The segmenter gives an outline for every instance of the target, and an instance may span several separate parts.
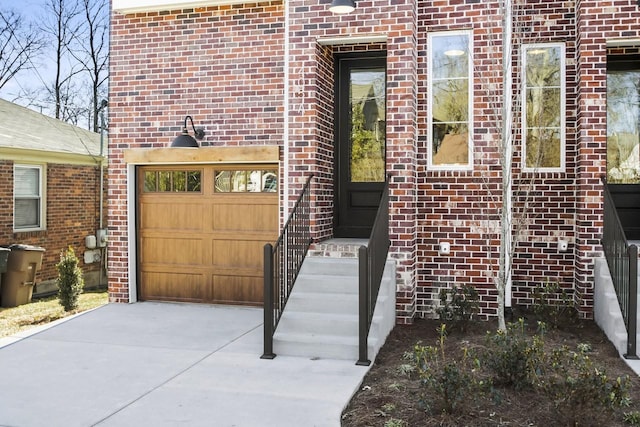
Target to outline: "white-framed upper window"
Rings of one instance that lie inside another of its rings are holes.
[[[522,51],[522,64],[524,72],[522,94],[523,98],[522,103],[523,171],[560,172],[565,170],[566,159],[565,138],[565,103],[566,84],[565,71],[565,43],[545,43],[543,44],[524,44]]]
[[[44,221],[45,215],[43,191],[44,185],[44,167],[41,165],[20,165],[16,164],[14,167],[14,231],[25,231],[40,230],[45,228]]]
[[[429,169],[450,170],[473,169],[473,154],[471,124],[473,120],[472,113],[473,87],[472,40],[472,30],[428,34],[428,107],[427,139],[429,144],[427,157]]]

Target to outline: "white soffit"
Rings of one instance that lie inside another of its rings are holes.
[[[247,3],[249,0],[189,0],[112,0],[112,10],[118,13],[125,14],[165,10],[174,10],[188,8],[215,6],[231,5]]]
[[[369,35],[347,35],[335,37],[326,37],[316,39],[319,45],[326,46],[353,44],[378,43],[386,43],[387,39],[387,34],[371,34]]]

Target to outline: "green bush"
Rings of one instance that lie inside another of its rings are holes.
[[[84,285],[84,281],[82,276],[82,272],[79,266],[79,261],[73,249],[70,245],[67,251],[61,251],[59,263],[55,265],[58,272],[58,277],[56,281],[59,289],[58,294],[58,298],[59,302],[63,307],[65,311],[72,311],[78,307],[78,300],[79,296],[82,292]]]
[[[483,362],[491,373],[495,383],[513,387],[517,389],[527,388],[534,385],[544,366],[544,345],[542,334],[527,337],[524,321],[521,317],[516,323],[507,323],[507,330],[487,334],[487,349],[483,356]],[[540,323],[539,328],[544,331],[544,324]]]
[[[624,417],[623,419],[625,423],[630,425],[633,426],[640,426],[640,412],[638,411],[632,411],[630,412],[626,412],[624,413]]]
[[[551,401],[556,409],[558,419],[564,419],[568,424],[575,425],[589,424],[596,420],[590,419],[594,414],[589,408],[601,408],[606,415],[616,408],[628,406],[630,402],[628,391],[630,386],[630,380],[628,376],[613,379],[608,377],[605,370],[594,365],[588,354],[590,350],[589,345],[579,345],[576,351],[570,350],[566,346],[555,350],[548,356],[548,371],[545,376],[540,378],[537,386]]]
[[[479,310],[479,295],[477,291],[473,286],[466,285],[461,287],[455,286],[450,289],[441,289],[439,293],[440,304],[436,311],[441,321],[454,323],[459,325],[464,330],[468,322],[472,320],[474,316]]]
[[[446,325],[442,324],[439,330],[439,340],[437,346],[423,346],[418,343],[414,347],[413,357],[422,387],[426,388],[422,399],[426,408],[451,414],[459,411],[462,403],[472,401],[473,397],[482,393],[488,385],[480,376],[480,361],[472,355],[469,349],[464,349],[463,353],[459,359],[449,358],[445,352]],[[435,408],[430,402],[436,401]]]
[[[569,321],[575,321],[577,318],[577,314],[573,300],[566,290],[561,288],[558,283],[548,281],[544,286],[537,286],[533,292],[533,304],[532,309],[535,314],[553,328],[556,328],[564,322]]]

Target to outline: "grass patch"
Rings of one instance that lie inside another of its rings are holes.
[[[30,328],[41,325],[84,311],[106,304],[108,301],[108,295],[107,291],[101,291],[97,292],[87,292],[80,295],[78,308],[67,313],[60,304],[56,296],[43,299],[34,300],[33,302],[15,307],[7,308],[0,308],[0,338],[12,335]]]

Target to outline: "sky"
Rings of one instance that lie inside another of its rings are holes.
[[[24,90],[40,88],[53,80],[55,68],[48,64],[52,60],[47,58],[48,54],[46,51],[42,57],[34,59],[33,64],[34,69],[24,71],[19,73],[0,90],[0,98],[19,103],[22,103],[14,98]],[[23,19],[35,23],[45,15],[45,5],[48,0],[20,0],[19,2],[15,0],[0,0],[0,10],[6,11],[12,10],[22,15]],[[36,106],[29,106],[37,111],[47,113],[47,111],[43,111]],[[49,52],[53,55],[53,51]]]

